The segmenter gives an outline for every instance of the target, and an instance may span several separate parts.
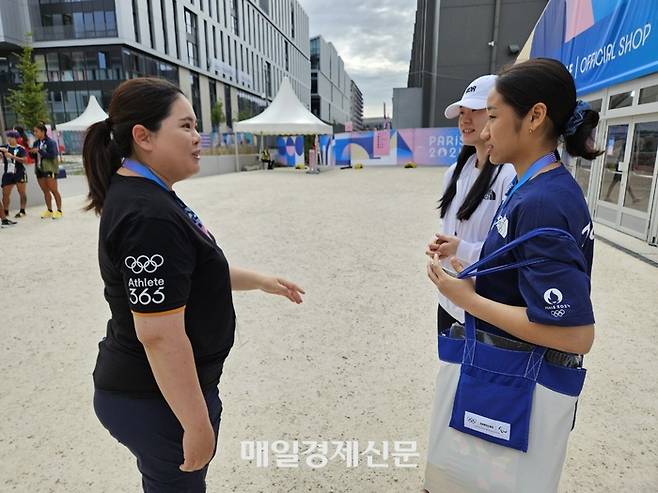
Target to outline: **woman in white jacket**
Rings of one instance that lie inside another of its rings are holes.
[[[442,233],[436,234],[436,238],[429,244],[427,254],[431,257],[437,252],[446,270],[452,270],[449,259],[455,255],[465,266],[479,260],[481,247],[491,226],[495,213],[502,202],[505,194],[516,174],[514,167],[510,163],[495,167],[489,160],[486,145],[480,134],[487,122],[486,99],[496,80],[496,75],[483,75],[469,84],[460,100],[448,106],[445,110],[446,118],[458,118],[458,126],[464,143],[456,162],[444,173],[443,194],[439,203],[440,215],[442,219]],[[448,328],[455,322],[464,323],[464,311],[439,292],[439,303],[437,317],[437,325],[439,332]]]

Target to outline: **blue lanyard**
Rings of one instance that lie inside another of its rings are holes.
[[[199,228],[203,234],[212,239],[211,235],[196,213],[190,208],[165,184],[163,180],[156,175],[152,170],[142,164],[130,159],[124,159],[122,166],[136,173],[142,177],[152,181],[156,183],[168,192],[172,194],[177,204],[185,213],[198,229]]]
[[[171,191],[169,187],[165,184],[163,180],[153,173],[151,169],[147,167],[142,164],[137,162],[130,159],[126,159],[122,162],[122,166],[136,173],[144,178],[148,179],[156,183],[169,192]]]
[[[520,179],[518,177],[513,180],[511,187],[507,192],[503,203],[499,211],[502,212],[510,200],[514,193],[526,183],[544,167],[554,162],[559,161],[560,157],[557,151],[552,151],[544,155],[534,162],[526,171]]]

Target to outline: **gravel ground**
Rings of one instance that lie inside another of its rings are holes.
[[[176,185],[177,190],[213,232],[233,264],[284,276],[301,284],[309,293],[301,307],[260,293],[237,293],[238,339],[226,365],[219,390],[224,404],[219,451],[208,473],[208,492],[420,492],[436,369],[435,290],[425,275],[424,245],[439,226],[436,204],[443,168],[369,168],[362,170],[332,170],[315,176],[284,169],[201,178]],[[0,231],[0,261],[2,304],[0,355],[0,492],[139,492],[140,480],[131,454],[107,434],[93,414],[91,372],[109,311],[104,301],[96,257],[98,218],[82,211],[83,197],[65,199],[65,217],[60,221],[38,220],[39,209],[30,209],[17,227]],[[655,492],[658,483],[657,416],[658,381],[656,295],[658,283],[657,269],[599,242],[596,247],[593,289],[598,338],[585,363],[589,370],[561,484],[561,492]],[[309,468],[303,454],[298,468],[258,467],[255,461],[241,459],[240,442],[257,440],[357,441],[362,451],[369,442],[417,441],[417,468],[399,468],[390,457],[385,468],[369,468],[363,455],[358,466],[349,468],[336,457],[325,467]]]

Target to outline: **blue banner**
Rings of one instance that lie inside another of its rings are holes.
[[[550,0],[536,27],[531,48],[531,58],[546,57],[560,60],[570,71],[576,83],[578,94],[584,94],[658,71],[658,1],[650,0]]]

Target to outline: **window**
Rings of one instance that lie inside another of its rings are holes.
[[[209,51],[210,47],[208,33],[208,24],[206,20],[204,20],[204,35],[205,47],[206,67],[209,68],[210,66],[210,58]]]
[[[51,2],[37,2],[39,7],[37,20],[32,27],[35,41],[43,41],[73,39],[108,37],[117,35],[115,16],[115,0],[96,0],[92,2],[73,2],[61,0]]]
[[[291,70],[289,68],[289,45],[287,41],[285,43],[285,70],[287,71]]]
[[[149,25],[150,46],[154,49],[156,48],[155,43],[154,27],[153,26],[154,23],[152,9],[152,0],[147,0],[147,13]]]
[[[213,56],[216,60],[218,58],[217,51],[217,43],[216,28],[213,24],[212,28],[213,44]]]
[[[224,35],[222,31],[220,31],[220,39],[221,59],[223,63],[225,61],[225,57],[224,52],[225,52],[224,47]],[[230,64],[230,59],[229,61],[229,66]]]
[[[242,21],[242,40],[243,38],[246,42],[247,40],[247,31],[245,28],[244,24],[244,20],[246,16],[244,14],[244,0],[240,1],[240,5],[242,5],[242,10],[240,11],[242,15],[240,16]]]
[[[609,100],[609,109],[616,109],[631,106],[633,102],[633,98],[635,94],[634,90],[628,92],[622,93],[611,96]]]
[[[295,36],[295,7],[294,3],[291,2],[291,6],[290,4],[291,10],[291,36],[294,40]]]
[[[647,87],[641,89],[640,94],[639,100],[639,104],[645,104],[649,103],[658,102],[658,84],[653,86]]]
[[[184,12],[185,16],[185,26],[188,63],[195,66],[199,66],[198,41],[198,31],[197,16],[189,10],[185,8]]]
[[[173,14],[174,22],[175,38],[176,58],[180,59],[180,52],[179,37],[178,18],[177,11],[178,13],[177,4],[177,0],[173,0]]]
[[[265,90],[267,97],[272,97],[272,83],[271,64],[268,62],[266,62],[265,67],[265,71],[264,75],[265,79]]]
[[[231,13],[233,21],[233,31],[236,36],[240,35],[239,23],[238,6],[238,0],[232,0],[232,9]]]
[[[247,18],[248,30],[247,28],[249,44],[252,44],[252,10],[248,5],[247,8]]]
[[[169,55],[169,45],[167,29],[167,25],[166,6],[164,0],[160,0],[161,10],[161,19],[163,32],[164,46],[165,53]]]
[[[138,11],[137,0],[132,0],[133,21],[134,29],[134,33],[136,42],[139,43],[141,42]]]

